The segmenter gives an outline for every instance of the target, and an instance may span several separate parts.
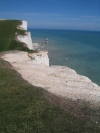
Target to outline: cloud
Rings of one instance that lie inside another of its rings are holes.
[[[47,19],[45,18],[52,19],[56,19],[62,21],[60,20],[67,21],[94,21],[92,22],[100,21],[100,17],[98,16],[87,16],[89,15],[85,16],[71,16],[63,14],[59,14],[47,13],[39,13],[31,12],[21,13],[7,12],[4,12],[0,13],[0,15],[8,16],[9,17],[10,16],[15,17],[16,15],[17,19],[19,17],[23,17],[27,18],[31,17],[29,18],[35,17],[36,18],[37,16],[38,20],[40,18]],[[49,0],[52,1],[54,0]]]
[[[2,12],[4,13],[0,13],[1,15],[5,14],[12,15],[16,15],[23,16],[21,15],[26,16],[55,16],[53,17],[58,16],[62,16],[62,14],[57,14],[45,13],[19,13],[7,12]]]
[[[82,16],[74,16],[65,14],[61,14],[57,13],[59,14],[54,13],[56,14],[48,13],[44,13],[28,12],[24,13],[8,12],[4,12],[0,13],[0,18],[15,19],[24,20],[28,21],[29,26],[32,27],[38,27],[42,28],[40,27],[54,28],[73,29],[93,29],[93,28],[97,30],[100,30],[100,17],[98,16],[87,16],[89,15],[85,16],[86,15]]]
[[[80,16],[80,18],[85,19],[93,20],[96,21],[100,21],[100,16]]]
[[[0,19],[1,20],[7,20],[5,19]]]

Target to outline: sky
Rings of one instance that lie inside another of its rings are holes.
[[[53,29],[59,29],[78,30],[93,30],[100,31],[100,0],[0,0],[0,19],[13,19],[24,20],[28,21],[28,28]]]

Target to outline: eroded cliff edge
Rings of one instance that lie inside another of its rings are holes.
[[[27,25],[27,21],[22,21],[22,24],[17,27],[18,29],[25,30],[25,32],[26,30],[25,35],[17,35],[17,39],[21,42],[25,43],[27,47],[31,50],[35,50],[36,45],[39,45],[36,43],[32,43],[31,33],[27,31]],[[37,51],[34,53],[29,53],[28,55],[34,63],[40,64],[44,64],[48,66],[49,66],[49,62],[48,53],[47,51]]]
[[[28,55],[28,53],[26,52],[16,51],[18,52],[8,53],[1,57],[3,58],[3,59],[10,62],[15,70],[19,72],[22,76],[22,77],[33,85],[41,87],[52,93],[62,97],[67,98],[74,100],[83,100],[91,103],[96,105],[100,104],[100,87],[94,83],[88,78],[84,76],[80,75],[79,75],[73,70],[65,66],[48,66],[42,63],[39,63],[32,61]]]

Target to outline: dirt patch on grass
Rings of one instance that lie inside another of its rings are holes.
[[[62,109],[64,109],[64,110],[73,114],[78,117],[83,117],[84,115],[84,111],[83,111],[80,109],[84,106],[88,106],[89,105],[85,102],[80,100],[74,101],[71,99],[66,99],[62,97],[57,96],[49,92],[45,91],[44,92],[46,99],[47,99],[52,103],[58,106]]]
[[[58,106],[62,109],[64,110],[68,113],[70,113],[77,117],[82,119],[87,116],[89,116],[92,112],[94,115],[92,117],[96,114],[93,112],[99,112],[99,107],[94,106],[94,104],[89,104],[91,103],[82,100],[78,100],[74,101],[73,99],[69,99],[61,97],[58,96],[51,93],[47,91],[44,91],[44,94],[47,100],[48,100],[53,104],[57,105]],[[94,117],[98,118],[98,116],[96,116]]]
[[[11,69],[13,67],[9,62],[5,61],[4,60],[0,58],[0,67],[2,68],[6,68]]]

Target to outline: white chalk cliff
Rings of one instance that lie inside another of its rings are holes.
[[[27,45],[30,50],[34,50],[32,43],[31,34],[30,32],[26,32],[26,35],[18,35],[17,38],[19,41],[24,43],[27,44]]]
[[[29,54],[29,57],[31,57],[32,61],[37,64],[44,64],[48,66],[49,66],[49,61],[48,54],[47,53],[49,52],[43,51],[39,51],[39,52],[31,54]],[[30,50],[35,50],[35,47],[39,44],[35,43],[32,43],[31,33],[26,31],[26,34],[24,35],[17,35],[17,39],[21,42],[25,43]],[[27,30],[27,22],[26,21],[22,21],[22,24],[17,27],[19,29],[23,30]]]
[[[31,37],[31,33],[30,32],[26,32],[26,34],[24,35],[18,35],[17,38],[18,40],[26,44],[27,44],[27,46],[30,50],[34,50]],[[22,24],[17,27],[19,29],[23,30],[27,30],[27,22],[26,21],[22,21]]]
[[[16,28],[23,30],[27,30],[27,21],[20,21],[23,23]]]
[[[32,61],[33,62],[37,64],[44,64],[48,66],[49,66],[49,59],[47,53],[49,52],[44,51],[40,51],[36,53],[29,53],[28,56],[31,57]]]

